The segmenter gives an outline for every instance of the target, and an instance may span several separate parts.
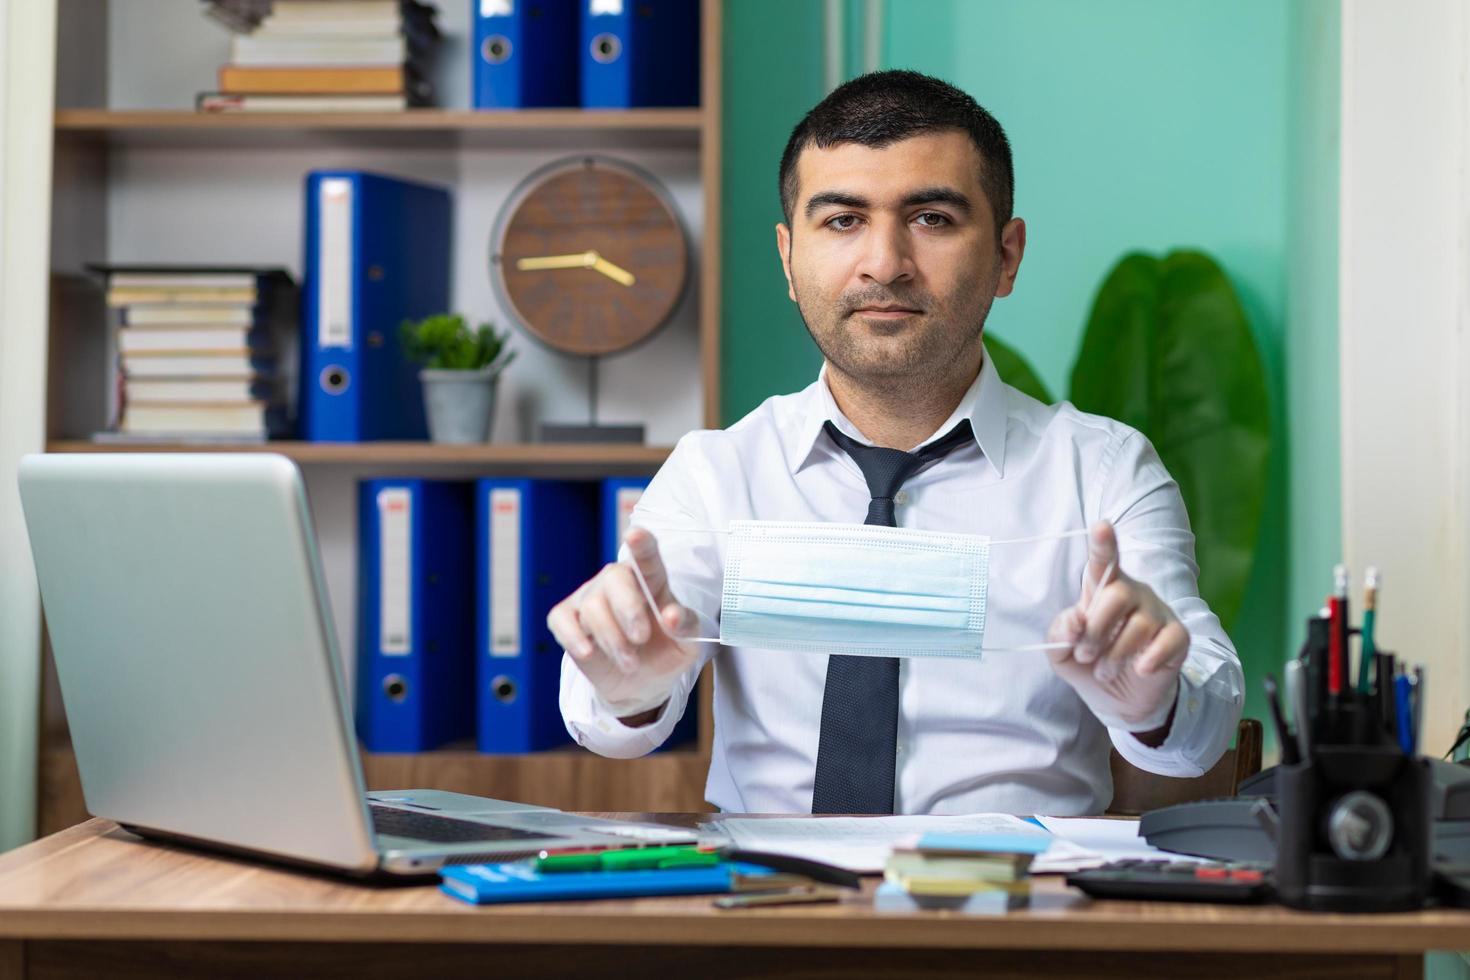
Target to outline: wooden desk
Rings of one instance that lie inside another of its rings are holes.
[[[204,976],[219,978],[298,976],[360,977],[423,976],[723,978],[753,976],[1038,976],[1243,978],[1351,976],[1357,978],[1419,978],[1424,950],[1470,948],[1470,912],[1454,910],[1376,916],[1310,915],[1276,908],[1089,901],[1054,878],[1037,879],[1032,908],[990,918],[948,913],[880,914],[871,909],[869,890],[837,905],[718,912],[702,897],[473,908],[443,896],[431,887],[371,888],[143,842],[106,821],[93,820],[0,856],[0,979],[37,978]]]

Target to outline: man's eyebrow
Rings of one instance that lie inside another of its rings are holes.
[[[967,215],[971,213],[973,209],[970,199],[964,194],[949,186],[932,186],[909,192],[900,202],[900,207],[905,209],[926,204],[945,204]],[[833,206],[867,209],[873,205],[869,200],[856,194],[840,191],[825,191],[813,195],[806,203],[804,213],[809,219],[822,208]]]
[[[871,202],[861,196],[840,191],[825,191],[813,195],[807,202],[804,209],[805,215],[809,218],[822,208],[830,206],[838,206],[864,209],[871,207]]]
[[[972,204],[967,196],[951,187],[943,186],[935,186],[921,189],[910,193],[903,198],[901,205],[904,209],[926,204],[945,204],[968,215],[972,210]]]

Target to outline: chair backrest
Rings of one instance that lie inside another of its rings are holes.
[[[1159,775],[1139,769],[1128,762],[1114,749],[1110,757],[1114,788],[1113,800],[1107,814],[1137,816],[1154,809],[1190,801],[1234,796],[1241,781],[1259,772],[1262,764],[1262,725],[1257,719],[1243,719],[1239,722],[1235,746],[1226,751],[1216,765],[1202,776],[1191,778],[1179,778]]]

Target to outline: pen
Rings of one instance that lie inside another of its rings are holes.
[[[550,855],[535,859],[535,871],[543,873],[649,870],[682,867],[710,866],[721,863],[722,857],[717,851],[700,849],[695,846],[667,846],[662,847],[627,848],[588,853]]]
[[[1410,681],[1406,674],[1399,672],[1394,679],[1396,722],[1398,741],[1405,754],[1413,754],[1412,733],[1412,714],[1410,702]]]
[[[1416,665],[1413,672],[1412,703],[1412,752],[1417,755],[1418,747],[1421,741],[1423,710],[1423,704],[1425,693],[1423,682],[1424,678],[1424,666]]]
[[[1379,582],[1379,570],[1371,565],[1365,572],[1365,592],[1363,617],[1360,640],[1360,657],[1357,689],[1360,694],[1367,694],[1370,688],[1369,681],[1369,670],[1375,650],[1376,601]]]
[[[1308,701],[1307,670],[1303,660],[1295,659],[1286,663],[1285,674],[1287,695],[1291,703],[1296,729],[1296,737],[1300,758],[1305,759],[1311,757],[1311,728]]]
[[[736,848],[725,848],[718,853],[726,860],[759,865],[776,871],[800,875],[817,882],[854,889],[861,888],[861,876],[844,868],[792,855],[740,850]]]
[[[1299,658],[1302,663],[1306,710],[1298,727],[1310,729],[1311,740],[1316,741],[1321,735],[1320,728],[1328,698],[1327,675],[1331,631],[1330,610],[1324,607],[1318,615],[1307,620],[1307,637]]]
[[[713,900],[714,907],[725,910],[752,907],[794,904],[827,903],[840,901],[842,893],[836,889],[815,885],[805,885],[777,891],[768,891],[722,896]]]
[[[1334,570],[1334,592],[1329,598],[1330,627],[1328,673],[1328,692],[1335,699],[1343,693],[1346,677],[1346,646],[1347,593],[1349,586],[1349,575],[1345,565],[1339,563]]]
[[[1277,734],[1283,764],[1293,765],[1300,761],[1297,744],[1290,738],[1288,728],[1283,713],[1276,681],[1273,675],[1265,675],[1264,686]]]
[[[537,856],[543,858],[558,856],[580,854],[596,854],[613,850],[638,849],[657,846],[662,847],[667,845],[631,841],[626,844],[611,845],[607,844],[601,844],[581,845],[541,849]]]

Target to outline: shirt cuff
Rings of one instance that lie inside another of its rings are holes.
[[[1127,729],[1115,727],[1109,729],[1112,741],[1121,756],[1136,767],[1161,775],[1186,778],[1200,776],[1216,763],[1221,756],[1234,729],[1227,718],[1227,705],[1222,699],[1209,695],[1190,679],[1188,672],[1181,672],[1172,725],[1163,742],[1156,747],[1146,746]]]
[[[653,751],[667,739],[683,713],[690,688],[683,680],[675,686],[657,718],[645,725],[633,727],[624,724],[597,694],[595,689],[568,655],[564,652],[561,677],[560,702],[564,723],[571,737],[580,745],[603,756],[614,758],[636,758]]]

